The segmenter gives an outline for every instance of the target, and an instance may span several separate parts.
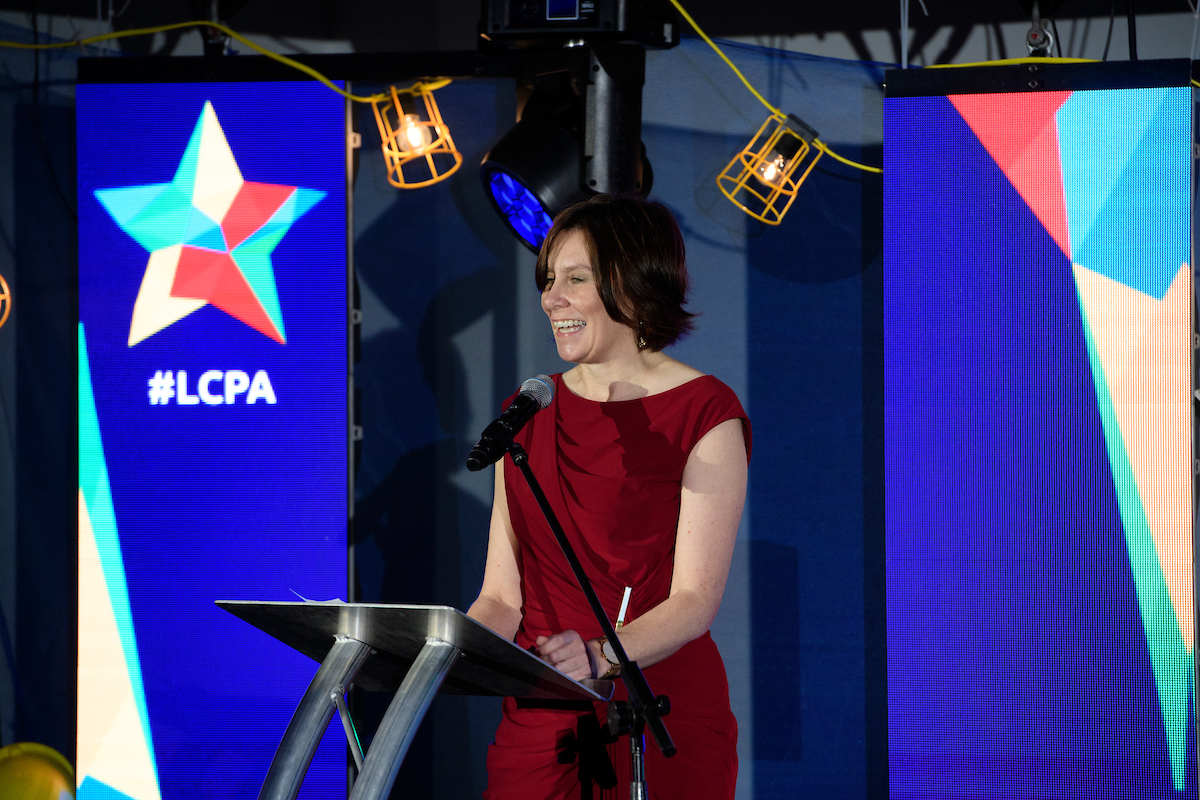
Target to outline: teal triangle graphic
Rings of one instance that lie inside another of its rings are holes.
[[[191,211],[191,198],[173,184],[168,184],[158,195],[141,209],[122,228],[147,251],[151,252],[180,243],[187,229]]]
[[[195,208],[191,208],[184,236],[183,243],[192,246],[220,252],[228,252],[223,232],[218,224],[204,213]]]
[[[1191,189],[1190,126],[1190,93],[1184,88],[1165,96],[1147,120],[1120,170],[1112,176],[1101,205],[1097,208],[1089,230],[1080,240],[1072,233],[1072,260],[1106,277],[1161,300],[1181,267],[1191,261],[1189,237],[1189,197]],[[1135,109],[1144,113],[1151,104]]]
[[[1069,235],[1073,254],[1088,237],[1115,184],[1167,94],[1171,89],[1156,88],[1109,92],[1074,92],[1056,114],[1064,195],[1067,210]],[[1076,263],[1084,263],[1075,255]]]
[[[172,183],[186,192],[189,202],[193,192],[199,162],[200,150],[204,129],[205,112],[210,105],[207,100],[202,110],[183,156],[178,166]]]
[[[77,789],[76,800],[135,800],[129,796],[88,775]]]
[[[277,220],[289,226],[326,196],[326,192],[298,186],[292,194],[276,212],[268,222]]]
[[[173,185],[169,183],[154,184],[97,190],[93,193],[97,199],[119,225],[123,228],[147,206]]]
[[[1080,306],[1090,362],[1110,465],[1155,682],[1165,731],[1174,789],[1184,791],[1188,766],[1188,722],[1190,699],[1194,692],[1194,657],[1188,650],[1178,625],[1166,582],[1119,425],[1107,381],[1081,296]]]
[[[237,247],[232,253],[232,257],[260,303],[285,342],[286,337],[270,253],[287,230],[287,226],[276,226],[279,230],[276,236],[259,236],[263,229]]]
[[[79,484],[91,523],[113,613],[120,635],[127,673],[130,678],[144,738],[151,761],[155,763],[154,750],[136,641],[118,532],[93,389],[84,326],[78,323],[78,400]]]

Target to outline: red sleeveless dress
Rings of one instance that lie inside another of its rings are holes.
[[[595,402],[574,395],[556,374],[556,393],[551,405],[534,416],[517,438],[611,620],[615,623],[625,587],[633,587],[625,622],[630,622],[669,597],[683,470],[692,448],[712,428],[729,419],[743,419],[749,458],[750,424],[734,392],[711,375],[700,377],[666,392],[629,401]],[[488,753],[488,800],[556,800],[560,798],[628,798],[629,762],[628,738],[611,743],[604,728],[606,703],[574,705],[535,703],[505,698],[503,719]],[[721,658],[708,632],[670,657],[643,670],[654,693],[669,697],[671,712],[664,718],[679,752],[665,760],[647,733],[646,770],[650,798],[733,798],[737,771],[737,723],[730,709],[727,678]],[[505,456],[505,486],[512,523],[519,543],[524,609],[516,644],[529,649],[537,637],[574,629],[586,640],[602,635],[591,610],[519,469]],[[614,700],[627,697],[618,678]]]

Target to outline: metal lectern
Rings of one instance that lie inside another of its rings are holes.
[[[318,743],[330,722],[335,706],[340,711],[360,771],[349,800],[384,800],[388,795],[417,728],[437,691],[460,694],[593,701],[609,699],[565,675],[452,607],[329,603],[217,601],[218,606],[321,663],[290,722],[266,776],[258,800],[295,800]],[[353,736],[343,697],[351,682],[371,691],[397,691],[364,758]],[[607,683],[596,686],[603,691],[611,688]]]

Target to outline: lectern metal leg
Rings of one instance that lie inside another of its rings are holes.
[[[259,800],[295,800],[317,746],[330,722],[334,707],[330,694],[338,687],[348,685],[370,653],[369,646],[359,641],[342,636],[338,636],[297,708],[278,748],[259,795]]]
[[[418,655],[389,706],[376,735],[368,750],[361,773],[353,789],[349,800],[384,800],[390,792],[401,764],[415,733],[431,702],[460,652],[459,648],[444,641],[430,637]]]

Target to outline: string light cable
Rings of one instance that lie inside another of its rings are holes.
[[[678,0],[670,0],[671,3],[693,29],[717,54],[737,76],[751,93],[770,111],[773,117],[781,121],[786,120],[788,116],[771,104],[763,97],[738,68],[703,30],[683,7]],[[823,153],[848,166],[864,171],[879,174],[883,172],[882,168],[870,166],[856,162],[842,156],[831,149],[818,138],[813,140],[813,145]]]
[[[34,44],[0,40],[0,47],[30,50],[45,50],[90,45],[125,37],[152,35],[163,32],[194,27],[213,29],[263,55],[313,78],[351,101],[368,104],[387,99],[389,95],[385,93],[370,95],[357,95],[340,88],[330,79],[312,67],[255,43],[223,24],[210,21],[189,21],[158,26],[117,31],[75,40],[41,44]],[[442,78],[427,82],[417,82],[400,92],[418,96],[441,88],[450,83],[450,79]]]
[[[1066,64],[1089,63],[1100,63],[1095,59],[1060,57],[1020,57],[979,62],[947,64],[932,64],[925,67],[925,69],[949,69],[971,67],[1034,64]]]

